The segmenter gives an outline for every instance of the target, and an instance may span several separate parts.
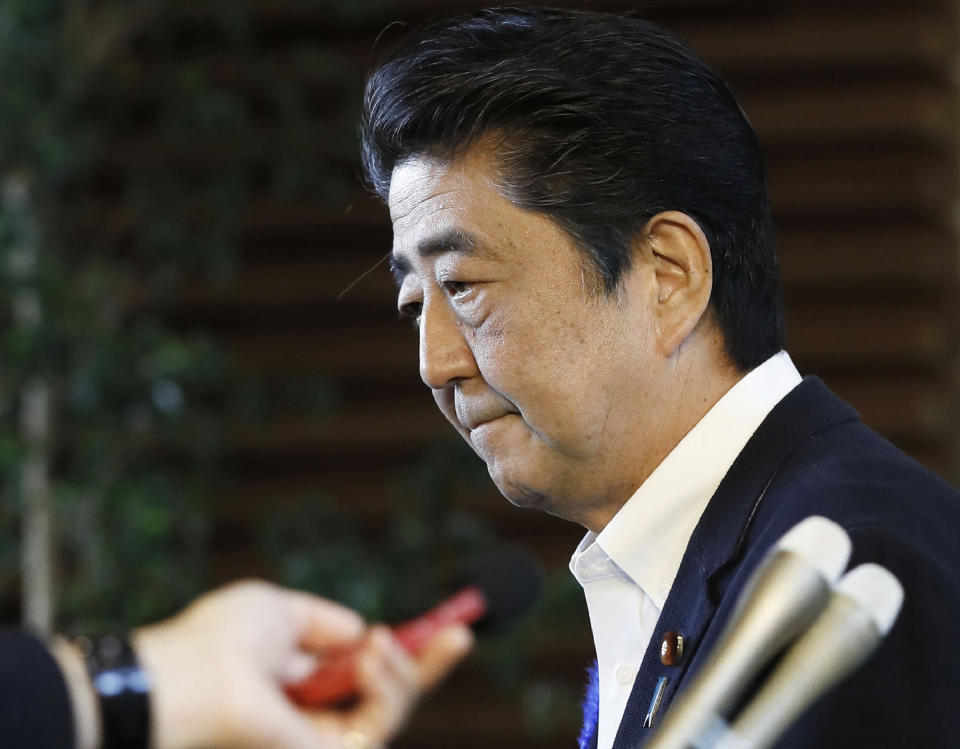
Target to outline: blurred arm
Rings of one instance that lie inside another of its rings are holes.
[[[443,631],[414,659],[399,646],[385,626],[367,630],[358,614],[324,599],[259,582],[241,582],[203,596],[178,615],[163,622],[137,630],[131,642],[151,680],[151,742],[155,749],[219,748],[338,749],[346,745],[368,748],[380,747],[400,730],[423,692],[436,684],[470,650],[473,635],[460,625]],[[357,662],[358,699],[346,710],[302,710],[290,702],[282,686],[310,674],[326,652],[344,646],[359,647]],[[79,648],[58,638],[51,649],[66,681],[72,705],[77,749],[97,749],[101,742],[99,707]]]

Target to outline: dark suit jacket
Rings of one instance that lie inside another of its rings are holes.
[[[69,749],[74,746],[74,727],[70,701],[65,682],[57,664],[44,645],[35,637],[12,631],[0,631],[0,746],[11,749]]]
[[[776,746],[816,748],[960,747],[960,493],[863,425],[851,408],[833,395],[818,378],[807,378],[768,415],[725,476],[694,531],[635,682],[613,748],[630,749],[641,746],[654,730],[643,725],[658,678],[668,678],[658,716],[660,720],[690,675],[696,672],[717,640],[747,579],[772,545],[797,522],[812,514],[824,515],[847,529],[854,547],[850,567],[870,560],[886,567],[897,576],[905,588],[905,604],[893,629],[868,662],[803,714]],[[663,666],[658,658],[661,635],[675,629],[685,637],[683,659],[673,667]],[[582,748],[596,745],[595,701],[588,693]]]

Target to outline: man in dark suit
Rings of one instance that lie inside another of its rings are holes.
[[[804,716],[783,740],[783,746],[956,746],[960,739],[954,708],[960,697],[960,667],[953,643],[960,607],[958,493],[861,425],[853,412],[815,379],[802,380],[783,348],[783,318],[765,174],[755,134],[725,84],[678,40],[649,22],[601,14],[526,8],[481,10],[422,28],[389,55],[368,80],[362,135],[366,172],[389,206],[394,229],[392,265],[399,287],[398,309],[418,327],[421,375],[445,416],[484,461],[499,490],[514,504],[537,507],[583,525],[589,531],[571,559],[571,570],[584,588],[599,658],[581,745],[623,749],[641,744],[709,651],[747,577],[773,543],[803,516],[820,513],[841,522],[853,538],[855,559],[884,563],[906,587],[906,603],[899,622],[871,665]]]

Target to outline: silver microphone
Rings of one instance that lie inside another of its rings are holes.
[[[897,578],[884,568],[875,564],[862,564],[841,579],[826,608],[811,626],[789,649],[757,693],[713,749],[768,749],[807,707],[866,660],[889,631],[899,613],[903,600],[903,589]]]
[[[739,598],[731,618],[706,662],[664,717],[663,722],[645,745],[646,749],[686,749],[731,706],[757,673],[778,653],[804,630],[827,605],[833,585],[842,573],[849,559],[851,544],[846,532],[837,524],[821,516],[811,516],[797,524],[780,539],[750,578]]]

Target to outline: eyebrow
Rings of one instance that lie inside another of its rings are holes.
[[[456,253],[469,256],[476,255],[493,255],[474,235],[459,229],[450,229],[440,234],[426,238],[417,244],[417,254],[422,258],[428,258],[447,253]],[[398,286],[402,285],[403,279],[411,270],[410,262],[406,258],[391,252],[390,259],[390,269]]]

